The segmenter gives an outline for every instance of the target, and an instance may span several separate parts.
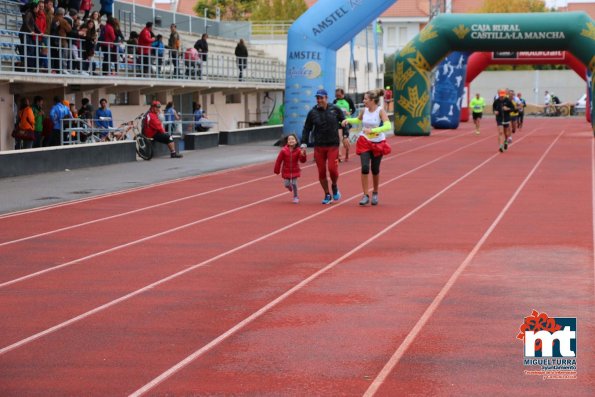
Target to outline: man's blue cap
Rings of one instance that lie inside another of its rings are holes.
[[[322,96],[320,97],[325,96],[327,97],[328,95],[327,91],[323,89],[319,89],[319,91],[318,89],[315,96],[317,97]]]

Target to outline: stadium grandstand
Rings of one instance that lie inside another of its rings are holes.
[[[12,150],[14,145],[12,134],[19,98],[26,97],[31,100],[38,95],[44,98],[44,111],[48,114],[54,97],[59,96],[79,107],[83,98],[89,99],[93,107],[98,108],[100,98],[108,98],[115,125],[130,121],[153,101],[171,102],[186,120],[192,119],[193,103],[199,103],[215,129],[231,129],[281,122],[279,111],[282,107],[285,76],[286,33],[291,22],[254,24],[243,21],[225,21],[197,16],[188,7],[191,2],[159,1],[118,1],[114,3],[113,15],[119,23],[120,38],[106,40],[100,26],[93,44],[85,34],[85,26],[79,27],[79,35],[59,33],[52,35],[48,27],[43,35],[28,32],[23,26],[22,1],[0,0],[0,95],[4,104],[0,113],[0,150]],[[383,81],[383,59],[373,59],[371,45],[366,36],[372,32],[371,27],[355,39],[355,57],[347,45],[338,53],[337,86],[348,88],[349,83],[353,93],[361,93]],[[152,23],[152,36],[160,35],[165,48],[154,49],[141,46],[132,38],[141,33],[148,23]],[[241,79],[235,49],[240,39],[244,39],[248,49],[245,71]],[[176,52],[167,47],[172,24],[176,25],[180,38],[180,50]],[[203,34],[208,34],[208,54],[197,55],[192,49]],[[364,64],[350,68],[350,58],[366,60]],[[82,19],[83,12],[79,12],[76,19]],[[66,9],[65,18],[71,17]],[[103,16],[101,26],[106,24]]]

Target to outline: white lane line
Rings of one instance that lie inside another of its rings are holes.
[[[69,266],[109,253],[137,244],[171,233],[202,223],[240,211],[277,198],[287,194],[283,192],[276,195],[270,196],[260,200],[238,207],[204,218],[170,229],[116,246],[58,265],[51,267],[32,273],[4,282],[0,283],[0,288],[6,287],[14,284],[23,281]],[[392,157],[393,158],[397,156],[407,154],[439,143],[436,142],[403,152]],[[299,188],[303,189],[314,186],[318,186],[320,182],[313,182]],[[359,171],[359,168],[355,168],[342,174],[347,174],[352,172]],[[474,142],[473,144],[483,141],[482,140]],[[450,151],[447,155],[454,153]],[[457,136],[448,139],[453,139]]]
[[[503,156],[499,152],[492,155],[485,160],[438,192],[402,217],[400,218],[337,259],[305,279],[234,326],[185,358],[134,392],[129,395],[129,397],[137,397],[144,394],[182,369],[208,351],[212,349],[257,319],[280,303],[306,286],[315,279],[332,269],[341,262],[387,233],[400,224],[414,215],[422,209],[498,156]],[[387,181],[379,186],[383,186],[391,182]],[[360,195],[356,195],[347,200],[351,200]]]
[[[566,131],[563,130],[548,147],[508,201],[496,218],[470,252],[463,262],[459,266],[451,276],[422,315],[397,349],[382,369],[364,394],[364,397],[371,397],[375,394],[391,372],[414,341],[421,330],[432,316],[447,294],[463,272],[471,262],[505,215],[550,151],[564,133]]]
[[[228,169],[216,171],[198,175],[177,178],[165,181],[157,182],[137,187],[122,190],[115,192],[104,193],[90,197],[75,199],[59,203],[50,204],[38,207],[10,212],[4,214],[0,214],[0,220],[7,218],[34,213],[61,207],[92,201],[135,192],[165,185],[213,176],[230,172],[234,172],[240,170],[261,165],[264,163],[255,163],[257,164],[252,164]]]
[[[157,182],[137,187],[122,190],[115,192],[104,193],[91,197],[75,199],[59,203],[50,204],[29,209],[21,210],[0,214],[0,220],[7,218],[39,212],[56,208],[107,198],[114,196],[137,192],[138,191],[180,182],[184,182],[195,179],[199,179],[237,171],[254,167],[261,166],[269,162],[264,161],[259,163],[245,165],[216,171],[210,172],[203,174],[177,178],[165,181]],[[409,142],[414,140],[417,138],[412,138],[398,142],[401,143]],[[456,135],[447,139],[448,140],[457,137]],[[440,134],[441,136],[446,134]],[[271,174],[269,177],[273,177]]]
[[[278,234],[332,210],[356,198],[360,195],[357,194],[338,203],[308,216],[248,242],[171,275],[109,302],[45,330],[0,349],[0,355],[8,352],[65,327],[88,317],[158,286],[164,283],[208,264]],[[380,185],[383,186],[394,181],[423,168],[453,154],[490,138],[488,137],[464,146],[454,151],[450,152],[395,177]]]
[[[151,209],[157,208],[163,206],[168,206],[172,204],[206,195],[256,182],[278,176],[271,174],[266,176],[256,178],[235,184],[222,187],[208,191],[195,194],[164,202],[113,215],[84,222],[21,238],[0,243],[0,247],[26,241],[53,234],[105,221]],[[174,182],[185,181],[207,176],[205,175],[200,175],[191,177],[177,179],[173,181],[163,182],[145,187],[128,190],[124,192],[118,192],[81,200],[75,203],[108,197],[114,195],[134,192],[143,189],[155,187]],[[442,140],[431,143],[433,145],[456,138],[456,134],[455,136]],[[408,151],[391,156],[388,160],[409,152],[413,150],[417,150],[420,148],[416,148]],[[57,204],[56,206],[73,204],[74,202]],[[309,164],[301,169],[313,167],[315,164]],[[402,142],[407,142],[413,139],[409,139]],[[344,173],[353,172],[353,170],[344,172]],[[422,148],[428,146],[426,145],[419,147]],[[237,167],[234,171],[238,171]],[[0,215],[0,220],[3,218]],[[227,169],[225,172],[229,172]]]

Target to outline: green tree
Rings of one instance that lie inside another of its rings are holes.
[[[544,0],[517,0],[513,1],[491,0],[484,0],[482,7],[476,12],[481,13],[514,13],[537,12],[546,12],[547,10]]]
[[[254,6],[255,0],[198,0],[194,6],[193,9],[197,16],[204,17],[204,10],[207,9],[207,18],[216,18],[216,7],[220,8],[221,19],[226,20],[248,20],[249,12]]]
[[[306,11],[309,10],[304,0],[256,0],[254,10],[249,20],[258,21],[266,21],[270,20],[283,21],[291,21],[295,20]]]

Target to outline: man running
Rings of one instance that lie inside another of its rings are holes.
[[[327,91],[323,89],[319,89],[316,93],[317,105],[308,112],[301,137],[302,149],[304,153],[311,134],[314,146],[314,157],[318,168],[319,180],[325,194],[322,204],[328,204],[341,198],[337,183],[339,175],[338,169],[339,139],[339,131],[341,123],[345,118],[342,110],[333,104],[328,103],[328,96]],[[330,193],[327,176],[327,166],[331,181],[332,197]],[[349,136],[342,130],[343,141],[348,140]]]
[[[518,119],[518,130],[522,129],[524,118],[524,111],[526,106],[526,102],[524,98],[522,98],[522,93],[518,91],[517,96],[517,106],[519,114]]]
[[[498,132],[499,151],[504,152],[508,147],[507,137],[510,137],[510,113],[513,108],[513,104],[507,96],[507,89],[500,89],[498,92],[498,97],[493,104],[493,112],[496,117]]]
[[[480,133],[480,124],[483,112],[485,105],[485,101],[483,97],[481,97],[479,93],[476,93],[476,96],[471,100],[469,105],[472,110],[472,115],[475,126],[475,132],[478,136]]]

